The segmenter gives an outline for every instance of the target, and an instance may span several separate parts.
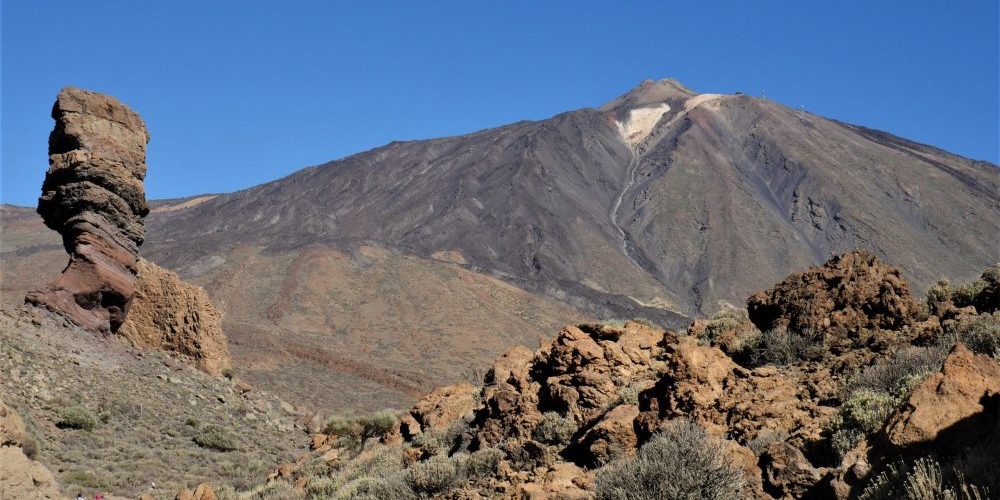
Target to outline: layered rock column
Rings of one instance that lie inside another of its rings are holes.
[[[37,210],[48,227],[60,233],[71,260],[60,276],[46,288],[28,293],[26,302],[57,312],[91,331],[107,334],[117,331],[123,323],[135,290],[138,250],[144,239],[143,218],[149,211],[145,197],[143,181],[146,173],[146,147],[149,137],[146,127],[139,115],[112,97],[75,88],[65,88],[59,94],[52,112],[56,125],[49,138],[49,166]]]

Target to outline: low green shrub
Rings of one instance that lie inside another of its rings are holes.
[[[422,495],[432,496],[439,495],[449,490],[459,482],[460,478],[458,469],[453,461],[442,455],[436,455],[423,462],[418,462],[406,469],[405,480],[412,490]]]
[[[93,430],[97,425],[97,419],[91,411],[82,406],[72,406],[62,410],[60,414],[60,418],[57,423],[57,427],[69,429]]]
[[[1000,359],[1000,312],[980,314],[968,321],[962,322],[956,326],[953,334],[955,338],[963,343],[971,350],[977,353],[989,355]]]
[[[598,470],[595,483],[595,495],[598,500],[627,500],[720,499],[745,498],[746,479],[727,454],[721,442],[707,434],[704,429],[692,423],[684,421],[674,424],[655,436],[641,448],[635,456],[612,463]]]
[[[195,443],[204,448],[210,449],[222,452],[234,451],[240,448],[239,443],[235,437],[223,428],[213,425],[208,425],[198,430],[193,439]]]
[[[361,436],[363,439],[376,438],[380,438],[392,431],[397,421],[395,412],[388,410],[383,410],[372,414],[360,417],[358,421],[361,428]]]
[[[827,353],[821,337],[812,336],[809,332],[801,333],[793,332],[786,329],[773,329],[765,332],[751,334],[743,339],[741,344],[733,354],[733,359],[744,366],[783,365],[791,364],[800,361],[812,361],[821,360]]]
[[[537,425],[533,432],[534,439],[540,442],[552,445],[560,445],[568,443],[579,428],[573,419],[562,416],[555,412],[544,412],[542,422]]]
[[[492,448],[485,448],[471,453],[465,460],[461,462],[460,470],[460,474],[464,477],[471,479],[487,477],[491,476],[495,474],[500,463],[505,457],[505,453],[499,449],[494,447]]]

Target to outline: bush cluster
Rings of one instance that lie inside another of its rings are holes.
[[[744,366],[756,367],[770,364],[777,365],[786,365],[801,361],[814,361],[821,360],[826,354],[826,349],[821,336],[814,336],[809,332],[794,332],[783,328],[779,328],[748,335],[732,355],[733,359]]]
[[[562,445],[568,443],[579,428],[573,419],[565,417],[555,412],[544,412],[542,422],[537,425],[533,431],[533,435],[534,439],[545,444],[556,445]]]
[[[222,452],[234,451],[239,449],[239,442],[234,436],[222,428],[214,425],[207,425],[198,430],[193,438],[194,442],[202,447]]]
[[[71,406],[62,410],[57,426],[61,428],[86,430],[89,431],[94,429],[97,425],[97,419],[91,411],[85,407],[81,406]]]
[[[727,456],[721,442],[710,436],[700,426],[686,421],[676,423],[655,436],[638,451],[637,455],[608,465],[598,471],[595,484],[595,496],[601,500],[618,500],[633,499],[638,500],[705,499],[720,499],[743,498],[746,484],[743,474]]]

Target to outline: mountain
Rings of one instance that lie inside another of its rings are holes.
[[[1000,257],[995,237],[1000,231],[1000,171],[995,164],[970,160],[882,132],[831,120],[746,95],[696,94],[674,80],[649,81],[598,108],[570,111],[545,120],[520,122],[459,137],[393,143],[242,191],[151,204],[144,256],[205,287],[222,310],[236,365],[252,382],[284,391],[291,400],[371,409],[411,402],[417,395],[497,356],[511,345],[532,344],[567,323],[594,317],[646,318],[673,328],[729,303],[740,304],[761,283],[776,282],[791,271],[823,262],[832,254],[862,247],[901,269],[919,292],[939,278],[969,279]],[[27,287],[58,238],[35,231],[30,213],[4,208],[4,296]]]

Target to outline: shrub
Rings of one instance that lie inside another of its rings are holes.
[[[358,423],[361,429],[361,436],[363,439],[374,438],[380,438],[392,431],[396,423],[396,416],[394,412],[390,410],[384,410],[362,417],[358,419]]]
[[[961,476],[952,484],[945,484],[940,465],[932,459],[924,458],[916,461],[911,469],[904,463],[893,464],[884,472],[873,478],[859,497],[862,500],[882,500],[897,499],[920,500],[976,500],[989,498],[987,490],[967,483]]]
[[[498,465],[505,457],[505,453],[501,450],[497,448],[484,448],[469,455],[461,464],[460,471],[461,475],[467,478],[481,478],[493,475],[497,470]]]
[[[745,479],[742,473],[727,456],[721,442],[710,436],[700,427],[692,423],[684,421],[676,423],[655,436],[641,448],[635,457],[627,458],[599,469],[595,483],[596,498],[603,500],[623,500],[627,499],[648,500],[691,499],[695,498],[712,499],[742,498],[745,487]]]
[[[213,425],[209,425],[200,429],[194,436],[193,441],[201,447],[223,452],[234,451],[239,449],[239,444],[235,437],[220,427]]]
[[[356,419],[341,415],[333,415],[328,421],[324,429],[325,434],[337,436],[360,437],[363,429]]]
[[[561,445],[567,443],[577,431],[578,427],[574,421],[570,418],[564,417],[555,412],[544,412],[542,422],[534,428],[533,435],[534,439],[543,443],[554,445]]]
[[[639,387],[631,383],[629,383],[619,388],[618,394],[621,404],[630,405],[638,405],[639,399]]]
[[[415,447],[421,449],[429,455],[435,455],[451,452],[461,444],[463,435],[468,431],[470,424],[469,420],[460,419],[443,429],[426,431],[413,437],[411,444]]]
[[[963,322],[956,327],[955,337],[966,345],[971,351],[1000,358],[1000,312],[990,314],[979,314],[969,321]]]
[[[783,329],[773,329],[759,334],[748,335],[736,351],[733,356],[736,361],[747,366],[760,366],[768,364],[785,365],[804,360],[812,361],[822,359],[825,355],[826,351],[821,338],[812,336],[807,333],[798,333]]]
[[[892,358],[881,360],[863,370],[848,383],[848,393],[862,389],[866,389],[889,394],[902,398],[917,384],[933,373],[939,371],[947,354],[947,350],[942,345],[932,347],[910,347],[899,350]]]
[[[830,423],[831,439],[831,445],[838,457],[842,458],[866,436],[872,434],[880,429],[888,417],[899,404],[900,398],[892,394],[868,389],[860,389],[851,393]]]
[[[80,406],[72,406],[62,410],[57,426],[61,428],[78,429],[90,431],[96,427],[97,423],[97,418],[87,408]]]
[[[417,498],[412,489],[399,477],[392,477],[388,478],[364,476],[345,485],[339,490],[334,498],[345,500],[405,500]],[[317,496],[317,498],[331,498],[331,496]]]
[[[456,465],[447,457],[439,455],[432,457],[426,461],[416,463],[406,470],[405,480],[412,490],[420,494],[432,496],[446,492],[459,482],[459,475]]]
[[[37,440],[33,437],[26,435],[21,447],[23,452],[27,458],[34,460],[36,459],[39,451],[39,445]]]

